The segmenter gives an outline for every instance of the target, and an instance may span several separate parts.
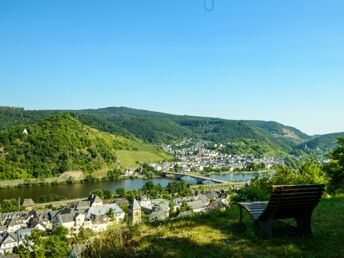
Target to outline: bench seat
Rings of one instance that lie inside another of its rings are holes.
[[[240,208],[240,222],[242,222],[242,208],[246,209],[252,218],[260,227],[263,234],[270,238],[272,237],[272,232],[271,225],[273,220],[289,218],[293,218],[296,220],[298,229],[300,230],[302,234],[307,235],[311,234],[311,216],[313,211],[319,202],[324,190],[324,184],[308,184],[306,185],[276,185],[272,186],[272,192],[269,201],[243,202],[238,202],[237,204]]]

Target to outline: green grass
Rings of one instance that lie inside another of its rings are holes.
[[[293,227],[277,222],[273,223],[274,238],[270,240],[263,239],[260,235],[251,219],[245,214],[245,225],[238,223],[239,212],[237,207],[233,207],[224,212],[217,211],[194,217],[152,225],[141,225],[137,228],[127,229],[123,231],[114,230],[106,232],[87,250],[89,256],[95,255],[99,257],[213,257],[344,257],[344,194],[330,199],[323,199],[314,212],[312,224],[313,232],[312,237],[306,238],[298,235]]]
[[[166,153],[160,150],[152,145],[129,139],[117,136],[116,139],[120,139],[120,141],[133,147],[138,149],[133,151],[131,150],[119,150],[115,152],[117,156],[121,167],[126,168],[134,168],[138,167],[139,163],[151,162],[155,162],[172,159],[172,157]]]
[[[155,162],[165,160],[164,155],[160,155],[156,153],[141,151],[117,151],[116,153],[119,160],[120,165],[124,168],[135,168],[139,166],[138,162],[139,163],[148,162]]]

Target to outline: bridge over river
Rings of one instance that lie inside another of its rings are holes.
[[[162,176],[166,176],[165,177],[169,176],[169,175],[174,177],[177,180],[181,180],[183,176],[184,177],[187,176],[192,178],[196,180],[198,184],[202,184],[205,181],[210,181],[219,184],[230,184],[234,186],[243,186],[248,183],[246,182],[231,182],[223,180],[213,178],[197,174],[190,173],[166,172],[162,172]]]

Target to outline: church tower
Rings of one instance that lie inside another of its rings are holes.
[[[128,213],[129,217],[129,223],[132,224],[132,225],[141,223],[141,208],[139,204],[135,198],[129,207]]]

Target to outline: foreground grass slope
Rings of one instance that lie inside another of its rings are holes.
[[[296,234],[295,229],[287,225],[275,222],[273,226],[275,237],[271,240],[265,240],[260,236],[250,218],[245,213],[245,225],[238,224],[239,212],[238,208],[234,206],[225,212],[216,211],[211,213],[175,221],[168,222],[157,225],[141,225],[130,230],[123,230],[114,229],[105,233],[98,239],[84,252],[83,256],[88,257],[202,257],[344,257],[344,195],[322,200],[313,214],[313,237],[305,238]]]

